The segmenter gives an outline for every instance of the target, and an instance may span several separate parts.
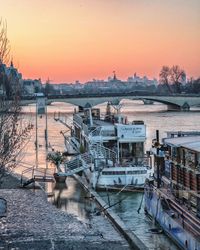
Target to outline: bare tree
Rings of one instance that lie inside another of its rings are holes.
[[[15,95],[12,101],[1,98],[0,101],[0,186],[2,181],[2,180],[6,173],[12,171],[16,167],[18,158],[26,142],[31,129],[32,129],[32,125],[28,122],[26,123],[22,118],[20,114],[21,109],[20,106],[20,100]]]
[[[7,22],[5,21],[1,18],[0,21],[0,63],[5,64],[7,64],[9,62],[10,58],[10,43],[7,36]]]
[[[185,79],[186,75],[184,70],[179,67],[178,65],[175,65],[170,68],[169,66],[163,66],[160,72],[159,77],[160,78],[159,80],[161,85],[166,86],[167,89],[169,93],[173,93],[173,92],[177,93],[181,93],[181,89],[182,83]]]
[[[166,87],[169,93],[173,93],[172,92],[170,85],[170,68],[167,66],[163,66],[160,72],[159,77],[159,82]]]
[[[181,87],[182,83],[185,79],[186,75],[185,71],[178,66],[179,65],[175,65],[171,67],[170,72],[170,79],[172,84],[174,84],[175,88],[177,93],[181,93]]]
[[[12,171],[16,167],[17,163],[17,158],[22,150],[31,129],[33,126],[23,120],[21,114],[20,115],[21,110],[19,94],[16,86],[15,88],[8,97],[7,91],[0,92],[0,186],[3,181],[3,177],[4,177],[6,173]],[[6,61],[9,57],[9,42],[7,38],[7,26],[1,19],[0,24],[0,87],[12,83],[13,85],[13,79],[15,79],[15,85],[18,86],[17,78],[12,78],[12,75],[8,76],[6,73],[6,67],[5,65]]]

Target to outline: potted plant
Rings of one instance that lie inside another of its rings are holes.
[[[62,153],[58,151],[54,152],[48,153],[47,158],[47,160],[54,164],[55,165],[57,170],[56,171],[54,174],[54,179],[55,177],[56,182],[65,182],[66,178],[66,176],[63,176],[59,175],[59,172],[61,172],[60,165],[64,160],[64,157]]]

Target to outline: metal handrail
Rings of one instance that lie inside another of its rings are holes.
[[[120,158],[120,159],[122,163],[122,165],[128,165],[126,164],[130,165],[133,164],[135,166],[139,166],[143,165],[147,166],[152,167],[152,163],[151,158],[150,156],[145,156],[141,157],[132,157],[126,158],[128,157]]]
[[[72,128],[73,124],[73,120],[67,117],[66,114],[61,114],[60,112],[56,113],[58,112],[54,112],[54,120],[61,122],[63,124],[69,128]]]
[[[68,135],[70,136],[68,136],[64,135],[65,140],[68,140],[69,144],[70,142],[73,148],[75,147],[75,150],[78,151],[79,151],[80,147],[80,144],[77,137],[73,136]],[[71,142],[69,141],[71,138]]]
[[[111,150],[110,149],[105,147],[98,143],[94,143],[96,144],[92,144],[90,147],[91,153],[93,149],[95,151],[96,151],[98,156],[99,152],[101,153],[103,158],[108,159],[116,159],[117,157],[117,155],[115,151]]]
[[[70,161],[64,163],[65,171],[65,173],[70,173],[72,174],[78,171],[88,168],[90,163],[92,163],[92,158],[90,154],[89,153],[85,153],[80,155],[79,155]]]
[[[31,168],[27,169],[23,171],[22,170],[21,179],[21,184],[24,176],[24,174],[30,173],[28,172],[32,172],[31,178],[35,178],[34,177],[37,173],[41,173],[45,175],[42,176],[46,177],[47,176],[51,176],[51,174],[47,175],[48,170],[49,171],[54,172],[53,168],[51,171],[51,169],[43,168],[35,168],[34,166]]]
[[[89,138],[95,136],[100,136],[101,134],[101,129],[102,127],[101,126],[97,126],[96,128],[91,131],[90,130],[89,137]]]

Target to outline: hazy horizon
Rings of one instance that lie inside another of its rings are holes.
[[[200,0],[170,0],[166,1],[156,0],[112,0],[108,1],[104,0],[46,0],[42,1],[36,0],[32,1],[22,0],[1,0],[2,19],[7,19],[8,35],[11,45],[11,54],[15,65],[23,75],[24,78],[41,78],[43,82],[49,78],[52,82],[59,83],[80,81],[85,82],[94,79],[107,79],[115,69],[118,78],[124,80],[136,72],[141,77],[145,75],[149,78],[158,78],[159,72],[163,65],[178,65],[186,71],[187,76],[196,78],[200,76],[199,66],[200,62]]]

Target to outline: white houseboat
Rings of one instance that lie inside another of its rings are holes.
[[[119,114],[111,114],[111,106],[109,103],[107,106],[106,115],[102,116],[99,108],[86,108],[81,112],[77,112],[73,114],[73,125],[71,134],[71,138],[75,139],[76,149],[79,144],[80,154],[64,164],[63,170],[59,175],[71,175],[82,170],[94,188],[117,187],[125,187],[123,186],[138,188],[144,187],[145,179],[150,176],[152,172],[151,165],[151,160],[150,155],[146,156],[144,152],[144,145],[146,138],[146,127],[143,121],[134,121],[128,124],[127,117],[117,112]],[[68,138],[68,142],[73,140]],[[69,147],[73,147],[72,143]]]

